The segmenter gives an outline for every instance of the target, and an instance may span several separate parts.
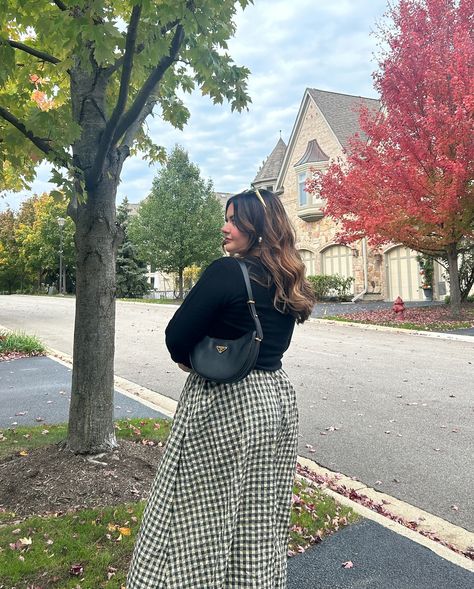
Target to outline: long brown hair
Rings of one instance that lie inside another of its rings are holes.
[[[276,288],[274,303],[276,309],[283,313],[291,313],[299,324],[309,318],[315,303],[314,293],[309,282],[305,278],[304,265],[295,246],[296,239],[294,230],[279,197],[267,190],[248,190],[233,196],[227,201],[226,212],[232,202],[234,209],[234,223],[239,230],[248,236],[249,240],[248,250],[243,255],[257,255],[267,269]]]

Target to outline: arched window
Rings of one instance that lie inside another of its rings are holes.
[[[308,276],[315,275],[315,257],[314,253],[309,250],[301,249],[299,251],[306,270],[305,274]]]

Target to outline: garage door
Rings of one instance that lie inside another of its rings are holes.
[[[393,300],[399,296],[405,301],[413,301],[424,300],[423,292],[420,286],[419,264],[416,258],[417,253],[401,245],[390,250],[386,254],[388,288],[388,296],[389,300]]]
[[[305,266],[305,276],[311,276],[316,274],[315,269],[315,262],[314,253],[309,250],[299,250],[302,260]]]
[[[352,251],[349,247],[342,245],[335,245],[329,247],[322,252],[322,272],[326,275],[332,275],[337,274],[346,278],[353,276],[352,260],[353,258]],[[352,284],[350,292],[353,293],[353,282]]]

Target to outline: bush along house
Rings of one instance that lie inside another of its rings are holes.
[[[446,285],[442,276],[442,268],[435,262],[431,287],[428,289],[418,253],[398,244],[391,244],[379,249],[369,248],[365,238],[348,246],[336,242],[338,227],[334,220],[324,215],[324,202],[317,195],[305,192],[305,182],[312,170],[325,170],[333,160],[344,156],[350,137],[361,132],[358,122],[358,106],[364,104],[371,109],[380,109],[379,100],[307,88],[305,93],[287,146],[281,138],[258,172],[253,184],[258,188],[267,188],[278,193],[296,230],[298,248],[305,264],[308,276],[329,276],[340,275],[339,288],[329,281],[327,295],[345,295],[354,300],[385,300],[392,301],[399,296],[406,301],[422,301],[431,298],[442,299],[446,293]]]

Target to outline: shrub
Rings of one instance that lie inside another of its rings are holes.
[[[335,275],[318,275],[308,276],[307,279],[311,284],[317,300],[320,301],[329,298],[335,298],[339,300],[343,300],[348,299],[350,288],[355,278],[351,277],[344,277],[337,274]]]

